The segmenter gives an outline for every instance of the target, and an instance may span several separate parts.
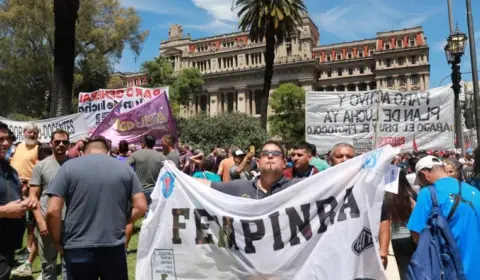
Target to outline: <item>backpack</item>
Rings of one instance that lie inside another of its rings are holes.
[[[426,228],[421,232],[417,248],[413,256],[407,269],[407,273],[406,278],[410,280],[466,280],[463,268],[461,256],[455,240],[450,229],[448,222],[453,215],[460,201],[462,186],[459,182],[459,192],[447,219],[443,214],[438,204],[434,186],[428,186],[430,193],[433,207],[428,219]]]

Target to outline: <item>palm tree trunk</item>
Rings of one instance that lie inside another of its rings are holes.
[[[261,101],[261,106],[260,119],[261,127],[267,131],[267,122],[268,106],[269,98],[271,83],[273,75],[273,70],[275,54],[275,44],[276,44],[273,21],[266,26],[266,44],[265,59],[266,65],[264,74],[263,95]]]
[[[54,79],[51,103],[50,106],[50,117],[55,117],[70,114],[72,110],[73,76],[74,70],[75,48],[75,33],[76,21],[78,17],[79,4],[79,0],[54,0],[54,11],[55,25],[54,40]]]

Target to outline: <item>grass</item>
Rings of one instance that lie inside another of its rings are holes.
[[[138,241],[141,223],[140,221],[135,223],[134,229],[134,233],[132,237],[130,242],[128,251],[127,260],[128,272],[129,280],[135,279],[135,275],[137,251]],[[16,277],[11,279],[25,280],[28,279],[36,279],[40,275],[41,271],[41,264],[40,259],[41,258],[37,257],[34,262],[32,266],[33,278],[24,278]],[[60,258],[57,262],[58,264],[58,279],[62,279],[60,272]],[[24,240],[24,247],[26,243],[26,234]]]

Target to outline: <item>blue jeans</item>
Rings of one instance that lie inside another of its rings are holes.
[[[150,210],[150,207],[152,202],[151,195],[153,191],[154,190],[143,190],[143,192],[146,198],[147,202],[147,211],[144,216],[146,218]]]
[[[67,268],[67,276],[68,280],[98,280],[100,277],[100,280],[128,280],[128,273],[125,249],[125,244],[113,247],[90,248],[80,249],[66,249],[64,252],[64,257]]]

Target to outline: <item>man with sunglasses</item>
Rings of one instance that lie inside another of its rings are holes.
[[[217,190],[230,195],[235,196],[254,199],[261,199],[281,191],[293,185],[302,179],[289,179],[284,176],[282,172],[286,163],[285,158],[285,154],[282,147],[276,141],[267,141],[262,147],[260,151],[260,156],[257,162],[260,171],[260,175],[253,180],[242,180],[242,179],[219,183],[212,183],[208,181],[199,179],[206,184]]]
[[[39,254],[42,265],[42,279],[47,280],[57,279],[57,271],[56,269],[58,252],[57,252],[51,237],[48,231],[45,219],[45,215],[47,210],[49,197],[47,195],[47,190],[50,184],[53,180],[63,164],[68,160],[67,151],[70,144],[68,131],[58,130],[51,134],[51,143],[53,154],[36,164],[33,169],[30,184],[30,198],[33,200],[39,200],[40,207],[33,212],[37,225],[35,229],[35,235],[38,241]],[[66,279],[65,266],[62,264],[63,272],[63,279]],[[62,215],[62,222],[65,216],[65,206]]]

